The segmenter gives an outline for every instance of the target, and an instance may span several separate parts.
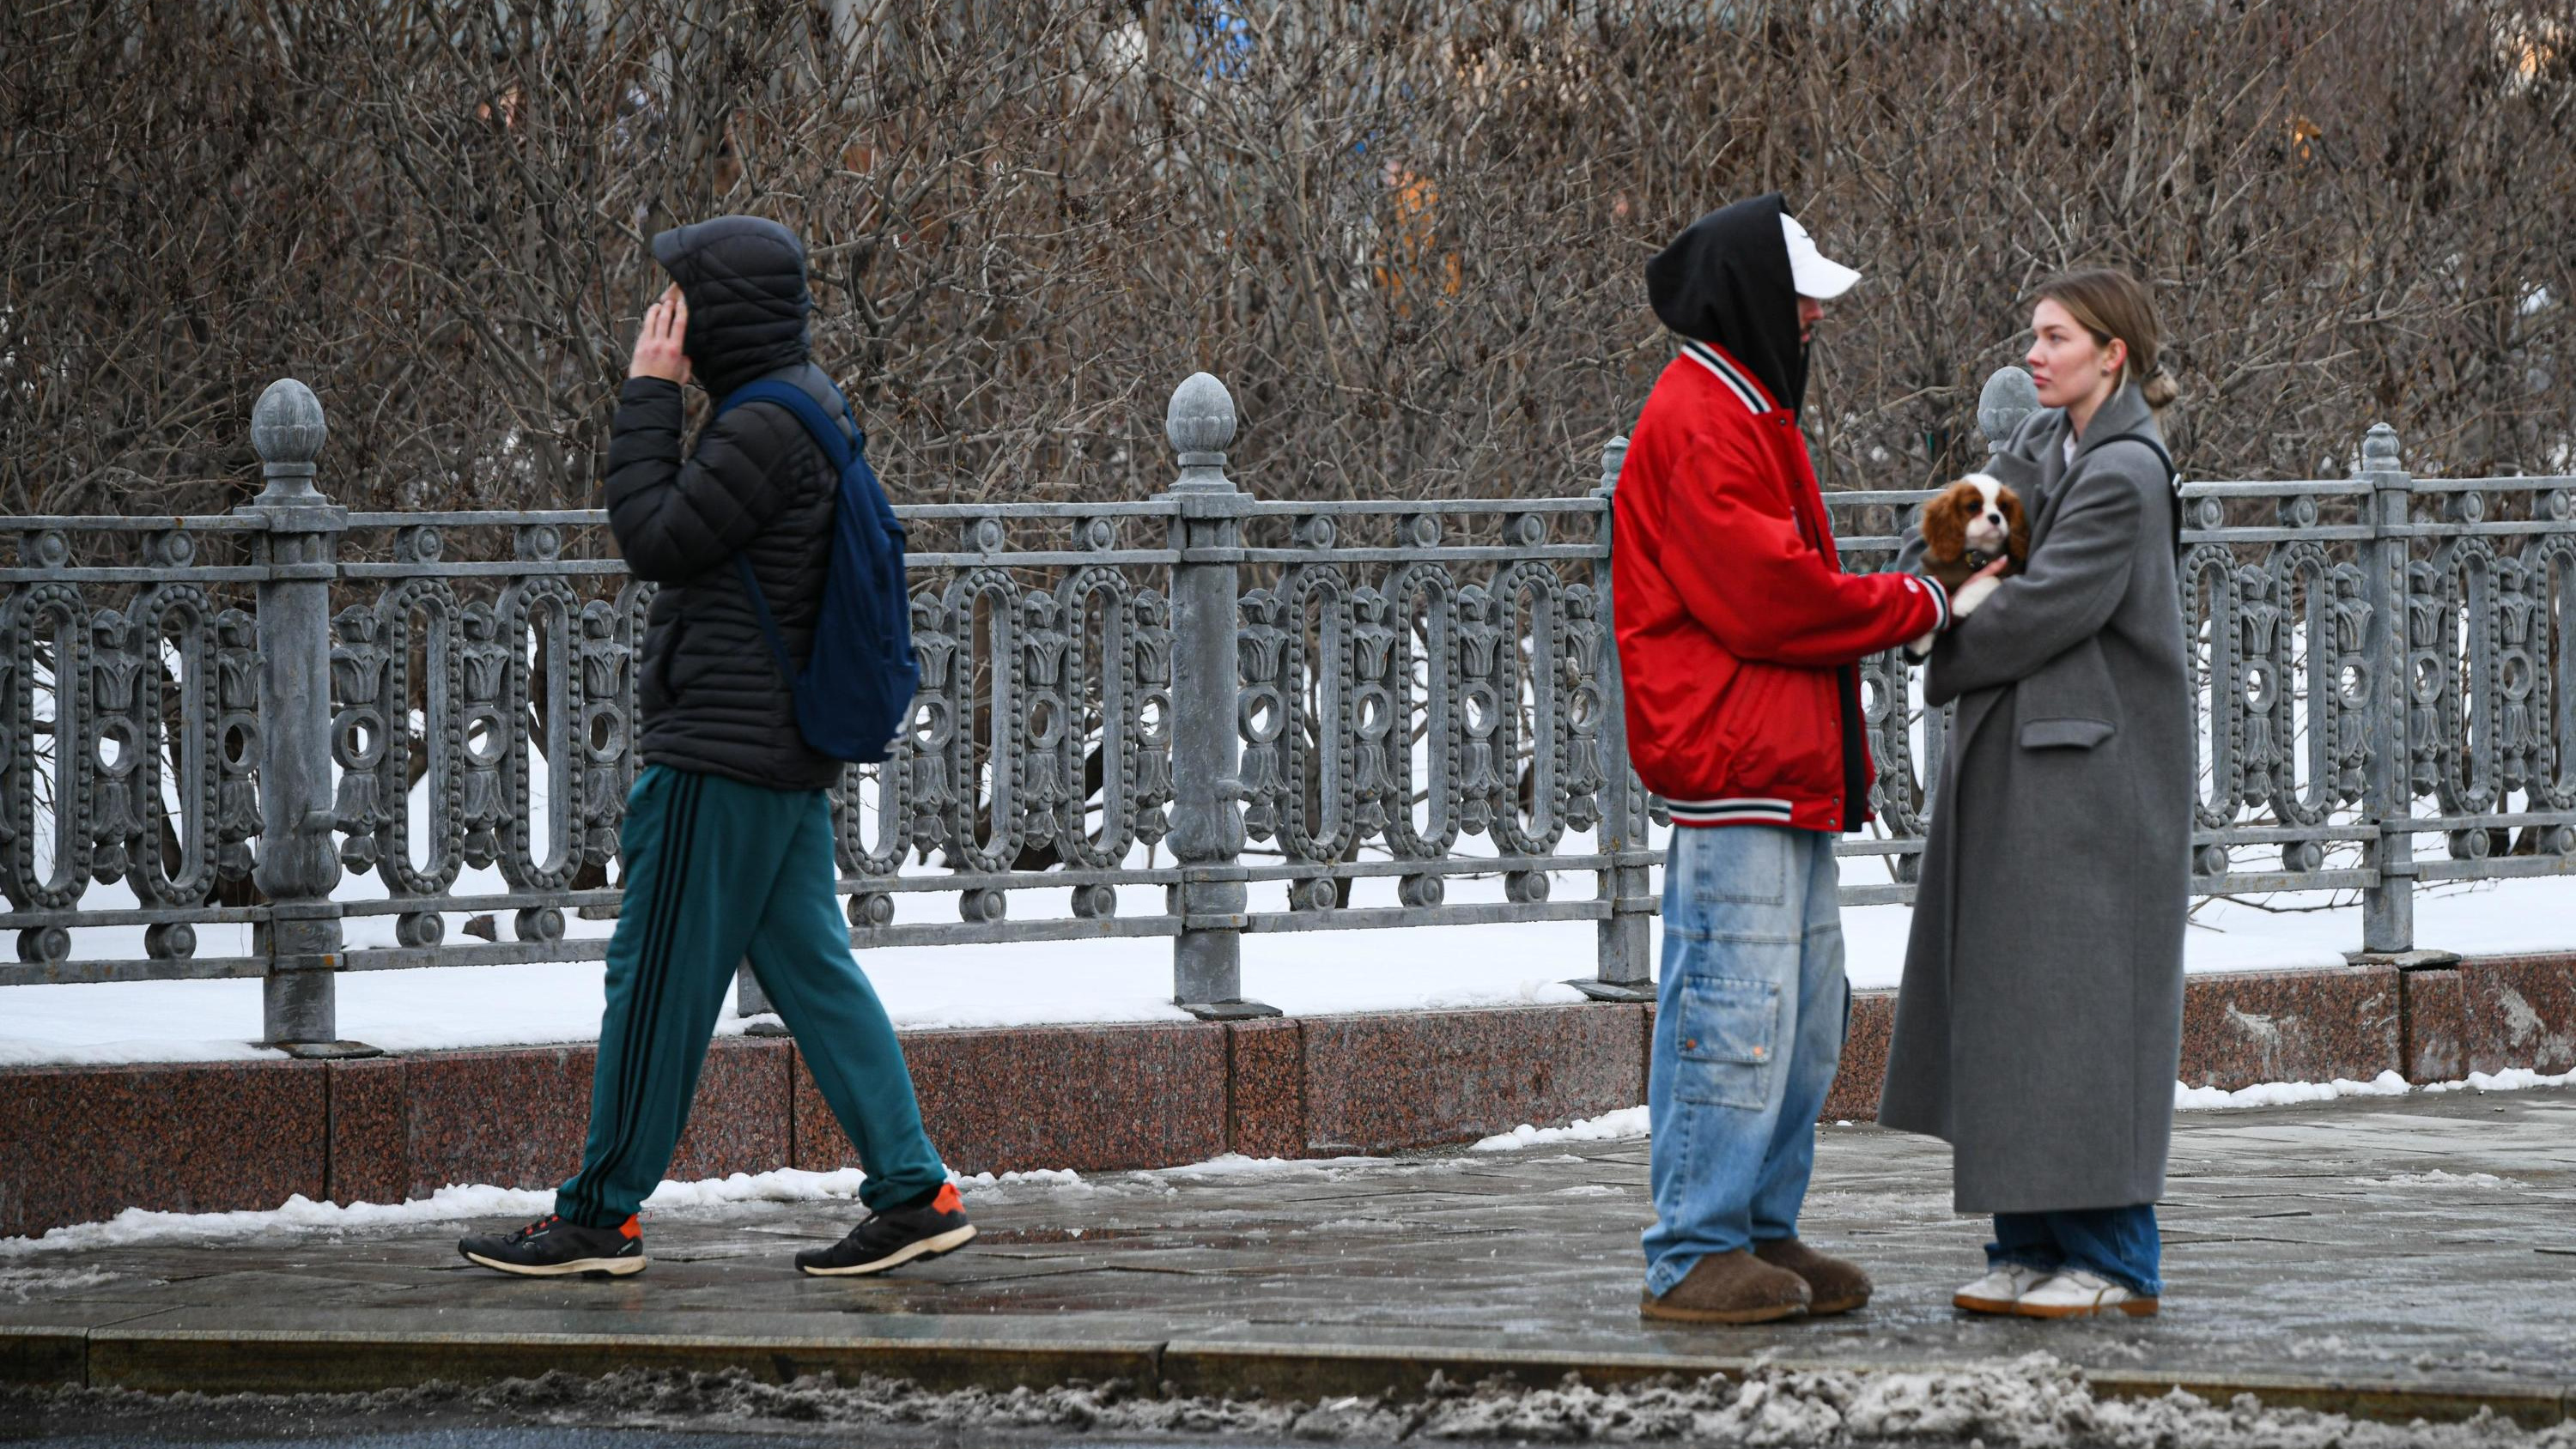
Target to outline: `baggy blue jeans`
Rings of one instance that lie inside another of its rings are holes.
[[[2152,1204],[2114,1208],[1999,1214],[1995,1218],[1997,1241],[1986,1246],[1989,1266],[2017,1265],[2051,1273],[2065,1267],[2089,1272],[2146,1297],[2160,1297],[2160,1234]]]
[[[1657,1222],[1643,1234],[1647,1290],[1659,1296],[1676,1286],[1702,1258],[1794,1236],[1815,1154],[1815,1123],[1836,1073],[1850,1013],[1832,834],[1781,827],[1743,825],[1674,829],[1666,863],[1659,997],[1649,1074],[1650,1175]]]

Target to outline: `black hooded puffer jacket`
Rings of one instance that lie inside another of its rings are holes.
[[[792,697],[739,582],[733,556],[746,551],[795,663],[805,660],[822,595],[838,479],[795,415],[772,403],[751,403],[708,423],[685,459],[683,389],[668,381],[638,377],[624,383],[613,423],[606,494],[610,525],[631,572],[659,584],[638,668],[641,760],[787,791],[827,787],[839,778],[841,765],[807,747],[794,721]],[[809,360],[807,316],[811,308],[802,246],[788,229],[762,218],[727,216],[661,233],[651,242],[654,256],[681,288],[690,309],[684,343],[694,377],[715,399],[761,377],[779,376],[803,386],[836,412],[828,380]]]

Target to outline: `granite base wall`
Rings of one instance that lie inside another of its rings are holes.
[[[963,1173],[1063,1167],[1094,1171],[1182,1164],[1230,1152],[1262,1157],[1389,1152],[1592,1115],[1644,1101],[1654,1013],[1651,1005],[1588,1005],[1210,1022],[907,1033],[903,1045],[932,1134],[947,1160]],[[272,1208],[293,1194],[345,1202],[422,1196],[449,1182],[545,1187],[571,1173],[580,1158],[596,1052],[581,1046],[444,1052],[339,1062],[274,1061],[0,1069],[0,1237],[104,1218],[128,1206],[180,1212]],[[2390,1069],[2422,1082],[2521,1065],[2552,1073],[2576,1069],[2576,953],[2473,959],[2427,969],[2384,965],[2194,977],[2186,990],[2183,1080],[2228,1089],[2268,1080],[2367,1079]],[[792,1041],[728,1038],[712,1046],[670,1174],[687,1179],[856,1160]],[[1842,1067],[1822,1115],[1829,1120],[1872,1120],[1894,1018],[1893,992],[1857,992]]]

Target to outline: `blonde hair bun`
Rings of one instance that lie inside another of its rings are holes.
[[[2160,365],[2154,371],[2144,378],[2140,385],[2142,398],[2152,409],[2160,411],[2172,405],[2179,398],[2179,386],[2170,373]]]

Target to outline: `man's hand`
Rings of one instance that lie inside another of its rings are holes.
[[[688,316],[685,298],[675,283],[646,311],[633,353],[628,376],[632,378],[653,377],[683,385],[691,379],[690,362],[683,349]]]

